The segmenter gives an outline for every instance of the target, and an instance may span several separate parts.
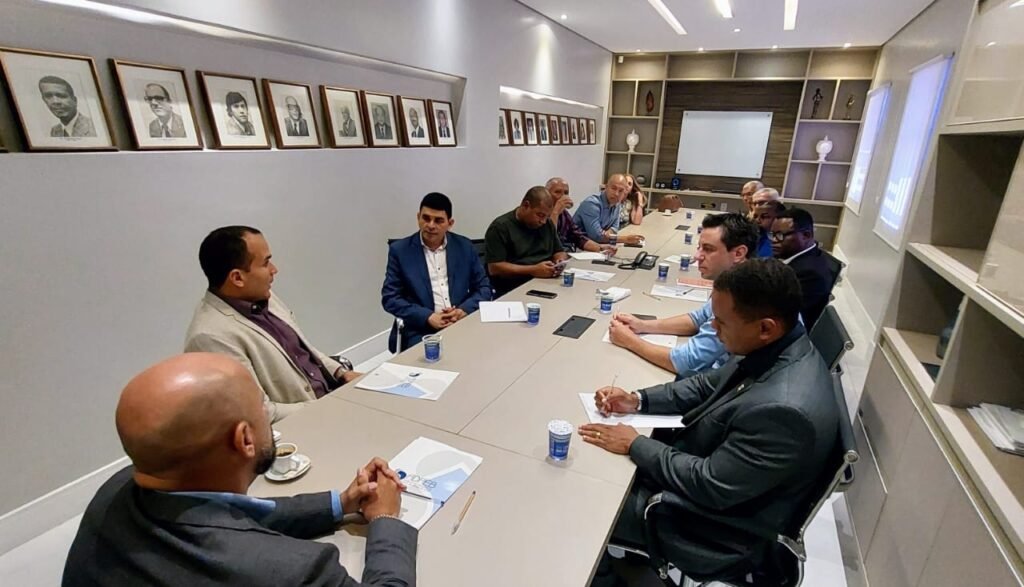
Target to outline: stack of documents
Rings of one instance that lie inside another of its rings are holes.
[[[979,407],[967,408],[970,414],[992,443],[999,449],[1010,453],[1024,456],[1024,410],[1015,409],[995,404],[982,403]]]
[[[610,280],[615,274],[610,272],[594,271],[590,270],[574,269],[575,279],[603,282]]]
[[[511,302],[483,301],[479,303],[479,314],[482,322],[527,322],[527,317],[525,307],[521,301]]]
[[[451,497],[469,478],[482,461],[482,457],[465,452],[439,442],[422,437],[418,437],[390,461],[389,465],[397,472],[406,486],[406,490],[401,503],[400,519],[419,530]]]
[[[710,294],[710,290],[704,288],[692,286],[672,286],[656,284],[651,287],[651,295],[657,297],[664,297],[682,300],[701,302],[706,302],[709,298]]]

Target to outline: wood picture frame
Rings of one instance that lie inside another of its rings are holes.
[[[365,148],[370,146],[367,134],[367,119],[361,90],[333,86],[321,85],[320,90],[322,105],[327,125],[328,136],[330,137],[329,146],[333,148]]]
[[[451,102],[431,99],[428,103],[431,133],[433,144],[438,147],[456,147],[458,143],[455,125],[455,120],[453,115]]]
[[[284,81],[263,79],[262,84],[271,119],[275,138],[278,148],[283,149],[323,148],[316,118],[312,90],[309,85]]]
[[[529,146],[534,146],[539,145],[539,136],[537,130],[537,125],[535,113],[530,112],[523,112],[523,126],[525,133],[525,144]]]
[[[400,147],[399,135],[402,131],[398,124],[397,119],[395,98],[392,94],[364,91],[362,94],[363,98],[364,110],[367,114],[367,134],[371,148]]]
[[[215,148],[223,150],[255,150],[271,148],[270,137],[255,77],[202,71],[196,71],[214,135]]]
[[[510,119],[508,109],[499,109],[498,118],[499,123],[498,130],[498,146],[511,146],[511,134],[508,129]]]
[[[138,150],[202,150],[203,140],[185,69],[179,67],[112,59],[110,63],[119,89],[133,143]]]
[[[526,139],[523,112],[515,110],[508,110],[509,116],[509,124],[508,129],[510,134],[511,144],[514,146],[526,146],[525,137]]]
[[[427,99],[404,96],[398,96],[397,100],[402,140],[402,145],[406,147],[432,147],[432,135],[428,127],[432,126],[429,120]]]
[[[549,123],[549,127],[550,145],[561,145],[559,117],[553,114],[548,115]]]
[[[539,113],[535,113],[536,121],[537,119],[538,144],[542,146],[549,145],[551,144],[550,137],[550,123],[548,114]]]

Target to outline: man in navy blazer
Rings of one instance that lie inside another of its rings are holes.
[[[419,232],[390,244],[388,262],[382,292],[382,305],[386,311],[404,322],[400,349],[397,349],[397,324],[393,326],[388,346],[392,352],[401,351],[419,342],[424,335],[438,332],[477,310],[480,301],[491,301],[492,289],[481,262],[469,239],[449,232],[454,224],[451,200],[443,194],[432,191],[423,198],[417,216]]]

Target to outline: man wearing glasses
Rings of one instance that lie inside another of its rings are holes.
[[[186,133],[182,117],[174,112],[169,92],[164,86],[154,83],[146,84],[144,99],[150,107],[156,118],[149,124],[149,133],[151,138],[186,138]]]
[[[801,285],[802,301],[800,314],[807,329],[811,328],[829,302],[829,296],[833,285],[833,278],[826,256],[814,238],[814,225],[813,216],[805,210],[798,208],[790,208],[778,214],[772,224],[769,234],[774,256],[794,270]]]

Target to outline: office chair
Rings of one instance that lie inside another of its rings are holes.
[[[842,357],[846,352],[854,348],[854,344],[846,330],[834,305],[828,305],[811,329],[808,335],[812,343],[824,359],[830,371],[839,372],[839,364]]]
[[[835,296],[830,292],[837,284],[841,282],[842,278],[841,272],[847,265],[819,246],[827,262],[832,279],[830,286],[829,301],[835,300]]]
[[[836,441],[827,465],[819,477],[805,507],[795,513],[792,521],[779,534],[764,528],[757,533],[768,541],[768,554],[759,568],[754,561],[742,561],[735,569],[713,577],[683,577],[683,587],[698,586],[715,581],[734,587],[755,587],[768,584],[784,587],[799,587],[803,582],[804,564],[807,558],[804,534],[812,521],[834,492],[843,491],[853,482],[853,464],[859,460],[852,426],[839,374],[832,373],[832,393],[838,409],[839,419]],[[669,492],[660,492],[649,499],[644,511],[644,527],[646,550],[626,545],[611,545],[644,558],[656,569],[660,579],[669,587],[677,587],[671,578],[670,571],[675,571],[674,565],[665,556],[655,528],[655,520],[671,518],[674,513],[686,513],[692,510],[689,501],[680,495]],[[732,520],[720,518],[719,523],[730,524]]]

